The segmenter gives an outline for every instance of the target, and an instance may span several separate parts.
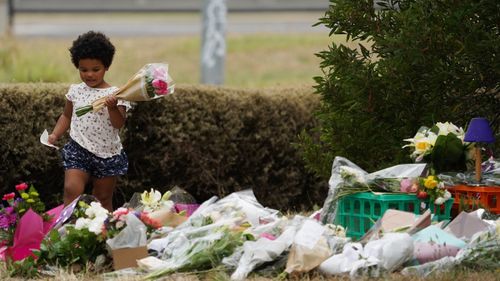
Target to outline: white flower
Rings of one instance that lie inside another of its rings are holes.
[[[451,194],[448,190],[445,190],[443,197],[446,201],[447,200],[450,199],[452,195]]]
[[[439,197],[435,199],[434,204],[439,205],[443,204],[445,201],[446,200],[442,197]]]
[[[109,213],[107,209],[103,208],[99,202],[91,202],[89,207],[85,210],[85,214],[88,218],[79,218],[75,223],[75,229],[81,230],[82,229],[87,229],[97,235],[101,233],[103,228],[104,222],[108,217]]]
[[[86,228],[88,228],[88,226],[91,220],[87,218],[78,218],[76,222],[75,223],[75,229],[80,230]]]
[[[416,158],[415,161],[418,162],[422,161],[424,156],[433,149],[438,136],[427,128],[422,126],[413,138],[405,139],[403,140],[411,143],[402,147],[414,147],[414,151],[411,155],[411,157]]]
[[[327,224],[325,226],[327,231],[329,235],[331,235],[339,237],[346,237],[346,233],[345,229],[341,225]]]
[[[437,126],[439,130],[438,134],[441,135],[447,135],[450,133],[452,133],[457,136],[462,136],[464,135],[464,131],[460,126],[460,128],[453,124],[449,122],[441,123],[443,122],[437,122],[436,125]]]
[[[170,200],[166,200],[164,201],[162,200],[160,204],[162,209],[173,210],[174,208],[174,202]]]
[[[118,228],[118,229],[123,227],[124,225],[125,227],[125,222],[120,220],[120,222],[119,220],[116,224],[116,228]]]
[[[152,211],[156,209],[157,209],[160,199],[161,201],[162,196],[160,192],[156,190],[152,189],[151,190],[150,192],[144,191],[141,195],[141,202],[144,206],[144,210],[147,211]]]
[[[97,235],[101,233],[104,225],[104,221],[106,220],[106,217],[97,217],[93,219],[92,219],[88,225],[88,229],[89,231],[94,233]]]
[[[107,218],[109,212],[107,209],[103,208],[100,202],[91,202],[89,207],[85,210],[85,215],[86,213],[87,217],[92,219],[95,218]]]
[[[366,183],[366,179],[364,174],[360,171],[356,169],[352,168],[348,166],[340,166],[339,171],[340,169],[340,174],[344,180],[351,182]]]

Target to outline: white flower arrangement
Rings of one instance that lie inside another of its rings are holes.
[[[367,184],[366,176],[363,173],[363,172],[357,169],[347,166],[341,166],[340,169],[339,167],[341,176],[344,180],[344,182],[351,183]]]
[[[463,129],[449,122],[438,122],[430,128],[423,126],[416,133],[413,138],[409,138],[402,140],[410,143],[403,146],[403,148],[408,147],[412,149],[410,156],[416,162],[425,162],[429,163],[436,174],[443,172],[461,172],[467,169],[466,165],[473,157],[473,147],[470,143],[464,142],[465,133]]]
[[[455,136],[463,142],[464,137],[465,133],[463,128],[457,126],[450,122],[438,122],[434,125],[437,127],[437,132],[424,126],[419,129],[413,138],[403,139],[407,142],[411,142],[403,147],[413,147],[415,149],[411,155],[411,157],[415,159],[415,162],[421,162],[426,154],[431,153],[435,145],[438,136],[445,136],[452,132]]]
[[[91,202],[89,207],[85,211],[85,215],[88,217],[82,217],[77,219],[75,223],[75,229],[80,230],[85,228],[97,235],[101,233],[103,229],[105,220],[109,217],[109,211],[102,207],[101,203],[97,202]]]

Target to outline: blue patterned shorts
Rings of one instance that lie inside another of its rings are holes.
[[[100,178],[112,176],[125,175],[128,169],[128,159],[123,149],[120,154],[107,158],[101,158],[96,156],[81,146],[73,140],[71,140],[65,144],[61,152],[63,161],[63,166],[65,170],[70,169],[77,169],[82,170],[97,178]]]

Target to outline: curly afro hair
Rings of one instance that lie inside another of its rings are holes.
[[[109,68],[112,62],[115,52],[115,48],[108,38],[104,34],[99,32],[90,31],[80,35],[73,43],[69,50],[71,54],[71,60],[77,69],[79,66],[79,61],[82,59],[97,59],[101,61],[106,68]]]

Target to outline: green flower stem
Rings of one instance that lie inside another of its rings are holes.
[[[92,105],[88,105],[86,106],[80,107],[76,109],[76,113],[77,117],[80,117],[93,110],[93,106]]]

